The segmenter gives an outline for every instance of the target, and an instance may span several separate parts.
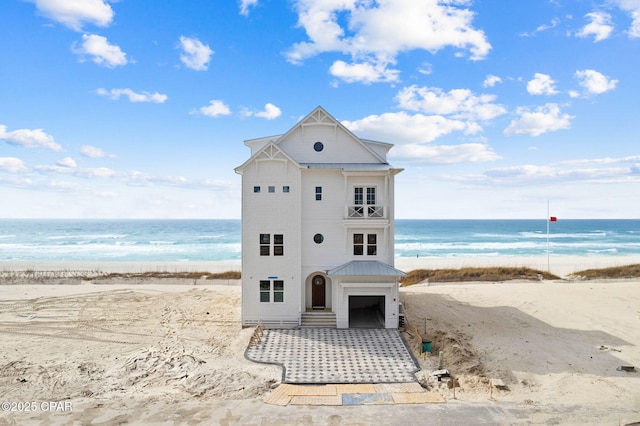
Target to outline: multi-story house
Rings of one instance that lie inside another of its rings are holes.
[[[376,311],[380,327],[397,329],[399,316],[398,281],[404,273],[394,268],[394,176],[403,170],[392,167],[385,158],[392,145],[358,138],[321,107],[317,108],[283,135],[248,140],[244,142],[251,150],[251,157],[234,170],[242,176],[242,326],[251,326],[261,322],[266,326],[297,326],[311,320],[314,313],[324,313],[339,328],[352,327],[356,313]]]

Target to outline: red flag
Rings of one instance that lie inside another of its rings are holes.
[[[557,222],[557,217],[553,216],[551,216],[550,219],[551,222]]]

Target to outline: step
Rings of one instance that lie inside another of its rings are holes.
[[[337,325],[335,313],[331,312],[321,312],[306,312],[302,314],[301,319],[301,327],[313,327],[336,328]]]

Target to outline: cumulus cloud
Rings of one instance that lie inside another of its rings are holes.
[[[421,87],[413,85],[399,91],[397,98],[400,107],[407,110],[444,115],[450,115],[454,118],[477,120],[489,120],[506,113],[506,108],[492,102],[497,98],[493,95],[489,95],[485,94],[477,95],[468,89],[455,89],[445,92],[438,88]]]
[[[484,88],[493,87],[497,84],[502,83],[502,79],[498,76],[492,75],[488,75],[485,79],[482,84]]]
[[[348,83],[360,82],[366,84],[381,82],[394,82],[399,80],[400,70],[388,69],[389,62],[381,62],[376,60],[372,62],[365,62],[349,64],[341,60],[336,60],[331,66],[329,70],[330,74]]]
[[[240,14],[244,16],[248,16],[249,14],[249,8],[258,4],[258,0],[240,0],[240,6],[239,4],[240,10]]]
[[[623,10],[629,13],[632,20],[631,24],[629,28],[628,33],[629,37],[634,38],[640,38],[640,1],[636,0],[612,0],[612,3],[617,5]]]
[[[614,28],[611,22],[611,15],[605,12],[597,11],[585,15],[591,22],[583,27],[576,35],[583,38],[590,36],[594,36],[594,41],[597,42],[607,39],[611,34]]]
[[[62,147],[54,141],[54,137],[46,133],[41,129],[20,129],[9,132],[8,133],[6,125],[0,125],[0,140],[3,140],[10,144],[27,148],[43,148],[55,151],[62,151]]]
[[[59,166],[63,167],[74,168],[78,165],[76,163],[71,157],[67,157],[63,159],[58,161],[56,164]]]
[[[223,101],[219,100],[211,100],[208,106],[204,106],[198,109],[195,113],[199,113],[206,116],[213,117],[223,116],[232,114],[229,108]]]
[[[619,81],[617,80],[613,80],[599,72],[594,70],[587,69],[585,70],[579,70],[575,72],[574,77],[579,80],[579,84],[584,88],[587,94],[601,94],[614,89]]]
[[[198,71],[203,71],[208,69],[208,64],[213,54],[215,53],[208,45],[204,44],[196,38],[181,36],[180,39],[180,47],[182,51],[180,58],[183,64],[188,68]]]
[[[547,132],[560,130],[569,128],[573,117],[560,111],[560,107],[554,103],[550,103],[538,107],[532,111],[525,107],[519,107],[516,111],[518,118],[511,121],[510,125],[505,129],[503,133],[508,136],[526,134],[533,136],[538,136]]]
[[[300,64],[306,59],[324,52],[341,52],[351,56],[353,62],[350,66],[343,60],[332,65],[333,75],[351,82],[397,81],[396,70],[387,70],[387,66],[394,63],[398,53],[419,49],[434,53],[445,47],[452,47],[461,52],[468,52],[472,60],[478,60],[486,57],[491,47],[483,31],[473,27],[474,13],[463,7],[467,1],[455,1],[441,2],[437,0],[401,0],[381,2],[365,2],[358,0],[296,0],[295,7],[298,17],[298,25],[305,30],[309,40],[294,44],[286,54],[288,61]]]
[[[392,140],[397,143],[408,143],[431,142],[440,137],[455,131],[463,131],[469,133],[475,133],[478,129],[460,120],[449,119],[443,116],[418,114],[411,115],[405,112],[387,113],[379,115],[371,115],[356,121],[342,121],[343,125],[361,137],[383,140]]]
[[[114,13],[110,5],[106,2],[102,0],[77,0],[73,1],[65,0],[33,0],[39,13],[46,17],[61,23],[66,26],[76,31],[80,31],[83,25],[87,23],[96,25],[101,27],[105,27],[109,25],[113,19]]]
[[[138,93],[129,88],[114,89],[108,90],[100,88],[95,91],[99,95],[107,97],[110,99],[116,100],[125,95],[130,101],[135,103],[140,102],[163,103],[168,99],[168,96],[157,92],[153,93],[145,92]]]
[[[14,157],[0,157],[0,170],[10,173],[15,174],[21,173],[27,171],[27,168],[22,160],[18,158]]]
[[[115,45],[109,43],[106,37],[93,34],[83,34],[82,39],[82,44],[79,48],[75,43],[72,47],[72,51],[82,57],[85,55],[91,56],[91,60],[96,64],[110,68],[127,65],[128,61],[125,53],[121,50],[119,46]]]
[[[246,109],[242,112],[242,116],[248,117],[253,116],[267,119],[268,120],[272,120],[279,117],[281,114],[281,109],[275,105],[271,103],[266,103],[263,111],[253,111]]]
[[[553,95],[558,93],[555,87],[555,81],[548,75],[540,73],[535,73],[534,78],[527,83],[527,90],[529,94],[536,95]]]
[[[83,156],[91,158],[113,158],[117,157],[113,154],[106,153],[103,149],[93,146],[89,145],[84,145],[80,147],[80,152]]]

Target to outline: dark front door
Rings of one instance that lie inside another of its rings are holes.
[[[326,305],[326,282],[324,276],[320,275],[315,275],[312,280],[312,309],[324,309]]]

